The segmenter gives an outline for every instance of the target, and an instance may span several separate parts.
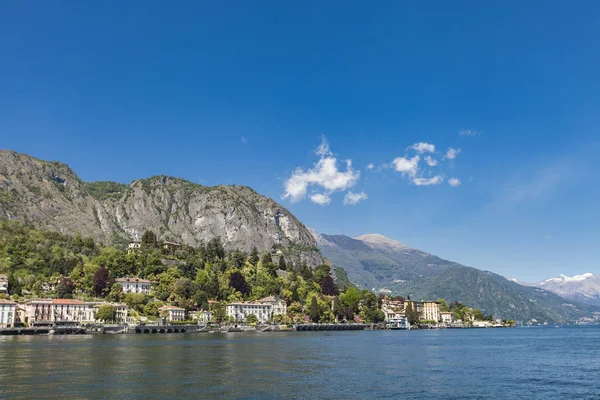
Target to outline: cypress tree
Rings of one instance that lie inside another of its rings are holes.
[[[316,297],[313,296],[311,302],[310,309],[310,313],[309,315],[312,322],[318,323],[320,319],[320,316],[319,309]]]

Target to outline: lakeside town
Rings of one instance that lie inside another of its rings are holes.
[[[168,331],[167,326],[186,326],[185,331],[296,330],[484,328],[514,326],[514,321],[495,318],[458,302],[447,303],[444,299],[428,300],[389,296],[354,287],[343,273],[339,277],[334,266],[324,263],[310,267],[304,259],[295,255],[294,248],[275,246],[270,250],[261,252],[254,248],[249,252],[225,249],[218,237],[196,248],[169,241],[159,242],[153,231],[145,231],[142,237],[122,246],[102,246],[91,239],[38,230],[13,221],[3,221],[0,225],[4,272],[0,272],[0,334],[17,334],[106,332],[111,333]]]
[[[217,301],[209,300],[209,309],[187,309],[171,305],[164,305],[158,308],[159,316],[158,320],[150,321],[145,317],[131,317],[128,304],[102,301],[84,301],[76,299],[48,298],[34,298],[21,301],[12,301],[7,298],[10,291],[7,276],[2,274],[0,278],[0,322],[0,334],[17,334],[20,328],[44,328],[75,327],[80,327],[79,332],[86,332],[85,327],[98,325],[132,327],[150,324],[154,326],[173,325],[203,325],[216,324],[227,326],[252,328],[258,325],[274,325],[288,327],[281,323],[287,316],[287,305],[284,300],[275,296],[270,296],[253,301],[238,301],[225,304],[225,318],[218,318],[217,314],[222,305]],[[462,306],[459,311],[442,311],[448,309],[448,305],[443,301],[416,301],[399,297],[391,298],[379,296],[379,308],[384,315],[384,320],[377,324],[371,324],[370,328],[389,329],[402,329],[481,328],[514,326],[514,321],[491,320],[478,320],[473,309]],[[137,294],[152,295],[152,281],[135,277],[117,278],[114,282],[120,286],[123,294]],[[42,285],[49,294],[56,290],[56,285],[46,284]],[[310,320],[304,321],[294,321],[298,324],[315,322]],[[365,323],[358,318],[352,324]],[[342,322],[336,319],[333,323],[338,324]],[[127,332],[126,328],[119,332]],[[335,297],[331,296],[332,303]]]

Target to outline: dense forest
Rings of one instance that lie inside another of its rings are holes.
[[[127,303],[132,317],[143,316],[153,319],[158,317],[158,308],[167,303],[189,309],[210,309],[216,322],[225,321],[225,304],[232,301],[255,300],[272,295],[280,297],[288,303],[288,316],[276,316],[282,322],[287,323],[311,320],[315,322],[353,321],[380,322],[385,316],[379,309],[377,296],[366,290],[359,291],[350,284],[343,269],[338,269],[339,278],[336,285],[331,275],[331,267],[325,264],[312,269],[305,263],[289,266],[281,252],[260,252],[255,248],[248,254],[236,250],[226,251],[217,237],[197,247],[183,246],[163,246],[152,231],[146,231],[142,237],[140,249],[134,251],[100,244],[89,238],[65,235],[57,232],[38,230],[15,221],[0,221],[0,272],[9,275],[9,292],[14,300],[24,297],[38,297],[77,298],[85,300],[99,299]],[[151,280],[153,289],[152,295],[138,294],[124,294],[115,279],[121,277],[138,277]]]

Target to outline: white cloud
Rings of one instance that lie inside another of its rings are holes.
[[[321,157],[332,155],[329,148],[329,144],[325,136],[321,136],[321,143],[317,148],[315,151],[316,154]]]
[[[448,180],[449,185],[453,187],[457,187],[457,186],[461,185],[461,183],[460,179],[456,178],[453,177]]]
[[[452,148],[448,148],[450,149],[446,152],[445,158],[448,159],[455,159],[461,151],[461,149],[460,148],[456,149]]]
[[[366,168],[369,170],[375,169],[373,168],[375,167],[373,163],[369,163]]]
[[[463,137],[468,136],[470,137],[477,136],[481,135],[481,132],[476,131],[469,129],[460,129],[458,132],[459,136]]]
[[[354,186],[360,177],[360,172],[353,169],[351,160],[346,160],[346,168],[344,172],[338,169],[337,160],[329,150],[329,146],[324,136],[322,142],[316,152],[321,155],[320,159],[312,168],[305,170],[301,168],[296,169],[292,174],[290,178],[285,181],[284,186],[284,193],[281,197],[284,199],[289,198],[291,202],[297,202],[305,198],[307,194],[307,190],[309,186],[316,186],[324,189],[327,194],[337,191],[345,191]]]
[[[247,144],[248,142],[247,138],[244,136],[242,136],[241,139],[241,143],[243,144]]]
[[[413,183],[418,186],[422,186],[435,185],[441,184],[443,182],[443,178],[439,175],[435,176],[427,179],[427,178],[418,177],[413,178]]]
[[[354,193],[350,191],[345,195],[344,200],[344,205],[354,205],[358,203],[363,200],[366,200],[368,197],[366,193],[364,191],[359,193]]]
[[[409,159],[405,157],[398,157],[392,161],[392,163],[396,171],[406,174],[412,177],[416,176],[418,169],[418,164],[420,160],[420,156],[417,155]]]
[[[429,166],[436,166],[438,163],[438,161],[434,159],[430,156],[426,156],[424,159]]]
[[[551,240],[552,238],[552,236],[548,235],[546,237],[545,235],[545,240]]]
[[[331,199],[328,195],[317,193],[310,195],[310,200],[314,203],[324,206],[329,204],[331,200]]]
[[[431,152],[431,153],[435,152],[435,146],[432,144],[427,143],[423,142],[419,142],[410,147],[411,148],[415,150],[419,153],[422,154],[427,152]]]

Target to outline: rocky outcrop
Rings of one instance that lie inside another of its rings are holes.
[[[306,227],[286,209],[274,201],[245,186],[224,186],[206,187],[178,178],[160,176],[133,181],[130,185],[107,182],[88,183],[81,181],[66,164],[39,160],[29,156],[10,151],[0,151],[0,218],[17,219],[43,229],[90,236],[102,242],[126,242],[142,234],[144,230],[151,229],[162,239],[194,246],[218,236],[227,248],[248,251],[255,247],[262,251],[280,247],[293,262],[305,260],[311,265],[322,263],[322,258],[316,247],[316,241]]]

